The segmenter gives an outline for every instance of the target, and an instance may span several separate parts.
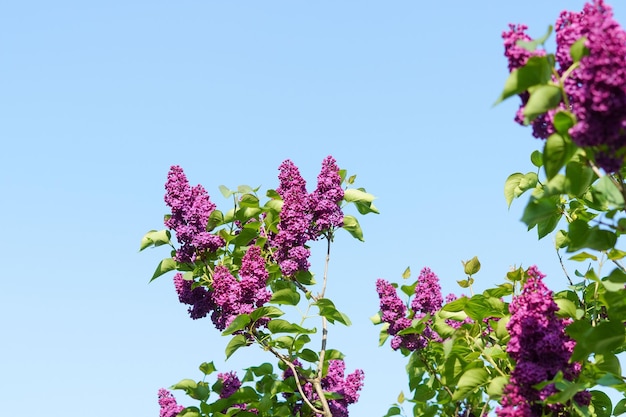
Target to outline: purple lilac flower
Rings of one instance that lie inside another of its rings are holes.
[[[600,152],[596,156],[596,163],[608,172],[614,172],[620,169],[624,161],[626,141],[626,33],[613,18],[612,8],[601,0],[596,0],[592,3],[586,3],[581,12],[563,11],[556,22],[557,51],[556,56],[561,72],[570,67],[572,60],[569,52],[572,44],[584,36],[589,54],[580,60],[580,64],[565,81],[565,88],[571,109],[576,116],[578,122],[570,131],[572,139],[577,145],[585,147],[599,147]]]
[[[261,307],[270,300],[272,295],[266,286],[269,275],[265,267],[265,260],[261,255],[261,249],[257,246],[250,246],[242,260],[241,268],[239,272],[241,279],[239,283],[240,289],[239,296],[241,297],[239,314],[246,313],[250,313],[257,308]],[[262,318],[257,322],[257,326],[266,324],[270,319]]]
[[[309,195],[309,202],[312,214],[311,236],[314,240],[324,231],[343,226],[343,214],[340,205],[344,195],[344,191],[341,187],[341,180],[338,167],[335,160],[332,156],[328,156],[323,160],[321,171],[317,178],[317,187],[314,192]]]
[[[210,293],[212,300],[213,312],[211,317],[214,324],[219,330],[224,330],[239,314],[248,314],[267,303],[271,297],[271,292],[267,290],[266,285],[269,276],[265,266],[265,261],[261,254],[260,248],[256,246],[250,246],[244,256],[239,273],[241,281],[237,280],[226,267],[221,265],[216,267],[213,274],[212,292]],[[266,324],[267,320],[262,319],[257,322],[257,326]]]
[[[534,56],[544,56],[546,51],[540,50],[530,51],[518,45],[519,40],[527,42],[533,40],[526,34],[527,26],[521,24],[515,25],[510,23],[509,30],[502,33],[502,37],[504,41],[505,55],[508,61],[508,67],[510,72],[522,67],[527,63],[528,59]],[[540,138],[546,138],[555,131],[552,123],[555,111],[551,111],[534,119],[532,123],[533,131],[533,136]],[[515,121],[524,126],[524,121],[523,110],[529,98],[529,94],[526,92],[519,94],[522,102],[516,114]]]
[[[395,288],[388,282],[382,279],[377,279],[376,286],[380,301],[381,320],[390,325],[387,330],[388,334],[394,336],[391,342],[392,349],[406,348],[412,351],[424,348],[428,341],[424,336],[417,334],[398,335],[398,332],[410,327],[412,320],[406,317],[407,309],[404,303],[398,296]]]
[[[432,272],[429,268],[425,267],[420,272],[415,289],[415,296],[411,304],[411,307],[414,311],[432,315],[442,307],[443,301],[439,280],[436,274]]]
[[[565,321],[556,316],[558,308],[552,297],[552,292],[543,284],[544,275],[534,266],[527,270],[528,278],[519,296],[515,297],[509,307],[512,316],[507,328],[511,336],[506,350],[515,363],[515,367],[511,373],[509,384],[505,387],[501,407],[497,411],[498,417],[526,416],[541,417],[545,411],[548,415],[563,416],[563,405],[551,404],[544,407],[539,402],[557,391],[552,383],[541,390],[536,390],[533,385],[552,379],[559,371],[563,371],[565,375],[572,374],[572,366],[569,362],[575,343],[564,331]]]
[[[191,188],[181,166],[171,166],[165,186],[166,191],[165,202],[172,209],[171,217],[165,220],[165,226],[175,231],[177,241],[182,245],[176,252],[175,260],[185,263],[194,262],[197,252],[208,251],[212,252],[226,244],[222,238],[211,234],[206,231],[209,217],[216,206],[210,201],[209,195],[200,184]]]
[[[180,302],[191,306],[188,309],[189,315],[193,320],[205,317],[214,307],[209,291],[203,286],[198,286],[192,289],[193,281],[184,279],[182,273],[176,273],[173,279],[175,288]]]
[[[363,385],[364,375],[363,371],[358,369],[346,377],[344,377],[345,369],[345,364],[343,360],[330,360],[327,374],[322,380],[322,387],[325,391],[339,394],[343,397],[340,399],[333,399],[329,401],[329,407],[334,417],[348,417],[348,405],[358,402],[359,393]]]
[[[281,196],[283,203],[278,226],[278,233],[272,238],[272,244],[275,249],[274,255],[285,277],[292,277],[297,271],[307,271],[310,265],[308,259],[310,252],[305,246],[309,236],[309,232],[312,216],[308,209],[308,194],[306,190],[306,182],[301,176],[297,167],[290,160],[286,160],[279,166],[279,180],[280,184],[276,191]]]
[[[357,402],[359,398],[359,392],[363,386],[364,376],[364,372],[359,369],[345,377],[345,364],[343,360],[330,360],[328,366],[327,374],[321,380],[322,389],[326,392],[338,394],[343,398],[329,400],[328,404],[333,417],[348,417],[348,406]],[[302,389],[304,394],[310,401],[314,402],[320,399],[314,390],[311,382],[302,383]],[[294,406],[292,411],[296,413],[302,408],[302,402],[300,399]],[[283,379],[294,376],[290,368],[283,373]],[[299,366],[299,362],[295,359],[294,365]],[[287,399],[290,394],[284,395]]]
[[[158,390],[158,403],[160,407],[160,417],[174,417],[184,409],[183,405],[178,405],[175,398],[173,396],[168,390],[162,388]]]
[[[220,265],[214,269],[211,297],[215,308],[211,316],[212,321],[218,330],[223,330],[227,328],[237,315],[239,315],[241,310],[240,302],[241,296],[241,289],[238,281],[230,272],[227,267]]]
[[[218,373],[217,377],[222,383],[222,389],[219,394],[220,398],[228,398],[233,394],[240,388],[242,384],[234,371],[226,373]]]

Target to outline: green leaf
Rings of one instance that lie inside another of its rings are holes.
[[[601,177],[599,181],[594,185],[594,190],[605,198],[608,204],[612,206],[620,209],[624,208],[624,198],[623,196],[615,184],[608,175],[606,175]]]
[[[224,336],[230,335],[238,331],[243,329],[250,324],[251,320],[250,315],[246,314],[239,314],[222,333],[223,337]]]
[[[516,173],[510,175],[505,182],[505,186],[504,193],[509,208],[513,199],[518,197],[523,194],[527,190],[535,188],[538,182],[537,174],[532,172],[526,174]]]
[[[411,274],[411,270],[410,267],[407,267],[403,273],[402,276],[403,279],[407,279],[409,278]]]
[[[308,362],[315,363],[319,360],[319,356],[313,351],[309,349],[303,349],[298,355],[299,358],[304,360]]]
[[[369,202],[363,203],[365,202],[356,202],[354,203],[359,213],[363,215],[370,213],[380,214],[379,210],[377,208],[373,203]]]
[[[552,68],[547,56],[535,56],[528,59],[527,63],[523,67],[513,70],[506,81],[503,92],[494,104],[495,105],[510,97],[524,92],[533,86],[540,84],[544,84],[550,81]]]
[[[379,312],[374,315],[370,317],[370,321],[375,325],[381,324],[382,322],[382,317],[380,312]]]
[[[226,198],[228,198],[234,194],[235,192],[230,190],[230,189],[223,185],[221,185],[220,184],[219,189],[222,195]]]
[[[193,380],[189,379],[184,379],[171,386],[171,389],[179,390],[183,390],[187,392],[191,392],[193,390],[197,387],[197,382]]]
[[[295,275],[295,279],[299,282],[304,285],[314,285],[316,282],[311,272],[309,271],[298,271]]]
[[[592,169],[582,163],[575,161],[569,161],[566,166],[566,190],[569,195],[576,196],[581,196],[587,191],[596,177]]]
[[[465,274],[469,275],[473,275],[477,273],[480,269],[481,265],[477,257],[475,255],[472,259],[466,262],[463,262]]]
[[[284,312],[278,308],[273,306],[263,306],[253,311],[250,315],[251,321],[255,321],[263,317],[267,317],[271,318],[283,316]]]
[[[362,189],[357,189],[349,188],[344,191],[344,200],[347,202],[355,202],[370,203],[374,201],[376,197],[366,192]]]
[[[304,333],[302,334],[311,333],[315,333],[317,329],[307,329],[283,319],[274,319],[269,322],[267,326],[268,330],[272,333]]]
[[[582,37],[572,44],[570,48],[570,55],[574,64],[578,62],[585,56],[588,56],[590,51],[585,45],[587,39],[586,37]]]
[[[507,385],[509,378],[504,376],[498,376],[491,380],[486,390],[487,395],[492,399],[499,400],[502,396],[504,388]]]
[[[196,407],[185,407],[181,412],[176,415],[179,417],[201,417],[200,410]]]
[[[612,412],[612,404],[611,400],[607,394],[601,391],[595,390],[590,391],[592,395],[591,404],[597,417],[610,417]]]
[[[320,298],[314,303],[319,309],[320,315],[327,318],[332,324],[337,321],[347,326],[351,326],[351,322],[347,316],[343,313],[339,312],[336,308],[334,304],[331,300],[324,298]]]
[[[275,304],[294,305],[294,306],[298,304],[300,300],[300,294],[295,288],[291,287],[287,287],[274,292],[270,300],[270,302]]]
[[[568,135],[570,130],[576,123],[576,118],[572,113],[568,111],[560,110],[555,114],[553,122],[556,131],[560,134],[564,136]]]
[[[518,173],[514,173],[509,176],[505,182],[504,192],[506,201],[509,208],[511,204],[516,195],[515,191],[519,185],[524,174]]]
[[[522,220],[527,225],[529,230],[541,222],[548,221],[555,216],[561,214],[559,204],[561,198],[547,197],[549,198],[535,199],[531,199],[528,203],[523,213]]]
[[[626,413],[626,398],[625,398],[621,400],[616,404],[616,405],[613,412],[613,415],[618,416],[622,414]]]
[[[576,318],[577,308],[575,304],[571,300],[560,298],[554,299],[559,309],[557,313],[559,317],[564,318]]]
[[[160,262],[155,271],[151,279],[150,278],[150,282],[164,274],[173,270],[176,270],[177,266],[177,262],[172,258],[165,258]]]
[[[153,246],[157,247],[166,244],[170,244],[171,234],[169,230],[161,230],[159,231],[155,230],[151,230],[144,235],[141,241],[139,252],[149,247]]]
[[[248,341],[244,335],[235,335],[230,341],[227,346],[225,350],[226,355],[226,359],[228,359],[234,352],[240,348],[248,345]]]
[[[387,412],[383,417],[389,417],[399,415],[401,415],[401,409],[397,406],[393,406],[389,408]]]
[[[532,91],[528,100],[523,110],[523,114],[525,117],[525,123],[528,123],[532,121],[537,117],[558,106],[561,100],[561,90],[558,86],[552,85],[542,85],[532,90]]]
[[[472,392],[479,387],[487,383],[489,375],[485,368],[473,368],[464,372],[459,379],[457,388],[452,397],[452,401],[459,401],[467,397]]]
[[[586,252],[582,252],[580,253],[575,255],[569,258],[570,260],[579,261],[586,261],[584,260],[590,259],[594,261],[598,260],[597,256],[590,254]]]
[[[204,375],[209,375],[217,370],[215,367],[213,362],[203,362],[199,367],[200,371],[203,372]]]
[[[565,165],[571,156],[572,150],[571,142],[565,139],[565,137],[556,133],[548,137],[544,146],[543,156],[545,173],[548,179],[552,179]]]
[[[536,150],[531,153],[531,157],[530,158],[533,165],[539,168],[544,165],[543,164],[543,155],[540,151]]]
[[[348,215],[344,215],[343,224],[343,228],[351,234],[355,238],[363,242],[364,242],[363,234],[362,230],[358,221],[354,216]]]

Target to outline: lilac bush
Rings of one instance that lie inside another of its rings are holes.
[[[261,415],[272,409],[275,415],[326,416],[348,416],[348,406],[357,401],[365,375],[360,369],[344,377],[345,365],[341,352],[328,347],[328,324],[349,325],[350,321],[324,295],[328,280],[325,266],[320,292],[312,293],[316,283],[310,270],[310,243],[321,240],[327,240],[326,264],[330,258],[330,248],[336,232],[344,223],[343,206],[348,203],[358,204],[360,213],[378,212],[371,203],[374,197],[361,189],[350,188],[355,176],[346,179],[346,171],[341,171],[332,155],[323,160],[315,189],[310,194],[298,168],[292,161],[286,160],[279,166],[278,187],[267,192],[269,200],[263,205],[254,188],[240,185],[236,191],[220,188],[225,197],[233,197],[234,208],[226,212],[219,211],[201,184],[191,187],[181,166],[171,166],[165,186],[165,201],[171,212],[165,219],[166,231],[150,231],[142,241],[141,249],[167,244],[172,247],[172,257],[164,259],[158,266],[153,279],[175,269],[174,286],[180,302],[188,306],[189,316],[194,320],[209,317],[215,328],[230,339],[225,349],[227,358],[240,348],[256,344],[273,356],[284,371],[283,382],[273,373],[271,364],[248,368],[245,378],[239,379],[234,371],[217,374],[216,384],[185,379],[172,386],[200,402],[200,407],[178,407],[169,392],[162,398],[168,413],[194,417],[218,415]],[[305,298],[308,305],[303,310],[318,309],[324,336],[317,352],[308,347],[315,330],[305,327],[306,316],[297,324],[281,318],[285,313],[279,306],[296,306]],[[362,239],[362,230],[352,215],[347,230],[352,236]],[[217,370],[211,362],[199,366],[205,377]],[[351,199],[344,199],[344,188],[350,192]],[[211,392],[216,392],[220,399],[210,400]],[[178,246],[169,239],[173,231]],[[279,397],[275,383],[284,390]]]

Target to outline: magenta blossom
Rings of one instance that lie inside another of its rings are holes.
[[[317,178],[317,187],[314,192],[309,195],[309,199],[310,209],[312,213],[311,236],[314,240],[324,231],[343,226],[343,214],[340,205],[344,195],[344,191],[341,187],[341,178],[339,174],[339,169],[333,156],[328,156],[323,160],[321,171]]]
[[[603,0],[597,0],[585,4],[581,12],[563,11],[556,22],[557,50],[556,56],[562,73],[573,64],[570,54],[570,47],[581,38],[585,39],[584,44],[589,53],[581,58],[579,65],[564,82],[571,110],[577,118],[577,123],[570,131],[572,139],[577,145],[584,147],[597,147],[596,163],[608,172],[617,172],[621,167],[625,158],[626,136],[626,33],[614,19],[611,7],[605,4]]]
[[[163,388],[158,390],[158,401],[160,408],[160,417],[174,417],[178,415],[184,408],[182,405],[178,405],[176,401],[171,392]]]
[[[165,220],[165,226],[175,231],[176,237],[181,246],[176,252],[175,259],[179,262],[186,263],[193,262],[198,254],[205,251],[214,252],[226,243],[221,237],[208,233],[206,229],[209,217],[215,208],[204,188],[200,185],[191,188],[181,166],[171,166],[165,186],[166,191],[165,201],[172,211],[171,216]]]
[[[576,343],[565,332],[565,321],[557,317],[558,306],[553,299],[553,294],[542,281],[545,276],[534,266],[527,270],[527,280],[520,295],[514,298],[509,307],[512,316],[506,327],[511,337],[507,347],[507,352],[515,363],[508,385],[504,388],[504,395],[501,403],[502,407],[497,410],[498,417],[524,416],[539,417],[545,414],[563,416],[563,404],[550,404],[544,407],[540,402],[557,391],[552,383],[538,391],[532,386],[553,379],[560,370],[569,378],[576,376],[575,365],[568,363]]]

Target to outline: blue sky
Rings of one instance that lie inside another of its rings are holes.
[[[540,241],[519,222],[523,200],[508,210],[503,195],[503,182],[512,172],[532,170],[528,155],[542,144],[513,122],[516,99],[492,108],[507,75],[500,35],[509,22],[527,22],[532,36],[541,36],[563,8],[580,10],[583,1],[469,2],[364,1],[318,2],[118,1],[24,1],[4,3],[0,17],[0,186],[3,193],[0,296],[0,322],[5,340],[0,349],[1,401],[4,415],[101,416],[158,416],[156,392],[184,378],[200,379],[199,363],[213,360],[222,372],[272,360],[255,348],[239,351],[224,364],[225,339],[206,320],[192,321],[176,298],[170,275],[148,284],[149,278],[166,249],[138,253],[139,241],[147,230],[162,228],[164,183],[170,165],[181,164],[192,184],[202,183],[219,207],[226,207],[217,186],[248,185],[275,188],[278,164],[289,157],[298,166],[312,188],[323,157],[330,154],[376,197],[381,214],[360,218],[367,242],[361,243],[341,232],[332,254],[328,295],[354,321],[351,328],[331,328],[328,343],[346,354],[347,369],[363,368],[367,379],[359,402],[350,409],[353,416],[381,416],[405,386],[404,357],[378,344],[378,330],[367,319],[379,309],[374,284],[379,277],[398,281],[408,265],[416,275],[426,265],[440,277],[444,293],[460,291],[455,281],[464,277],[461,262],[477,255],[484,266],[477,276],[477,289],[499,283],[511,266],[538,264],[555,290],[567,285],[549,237]],[[617,20],[626,21],[626,7],[614,4]],[[322,256],[311,261],[321,274]]]

